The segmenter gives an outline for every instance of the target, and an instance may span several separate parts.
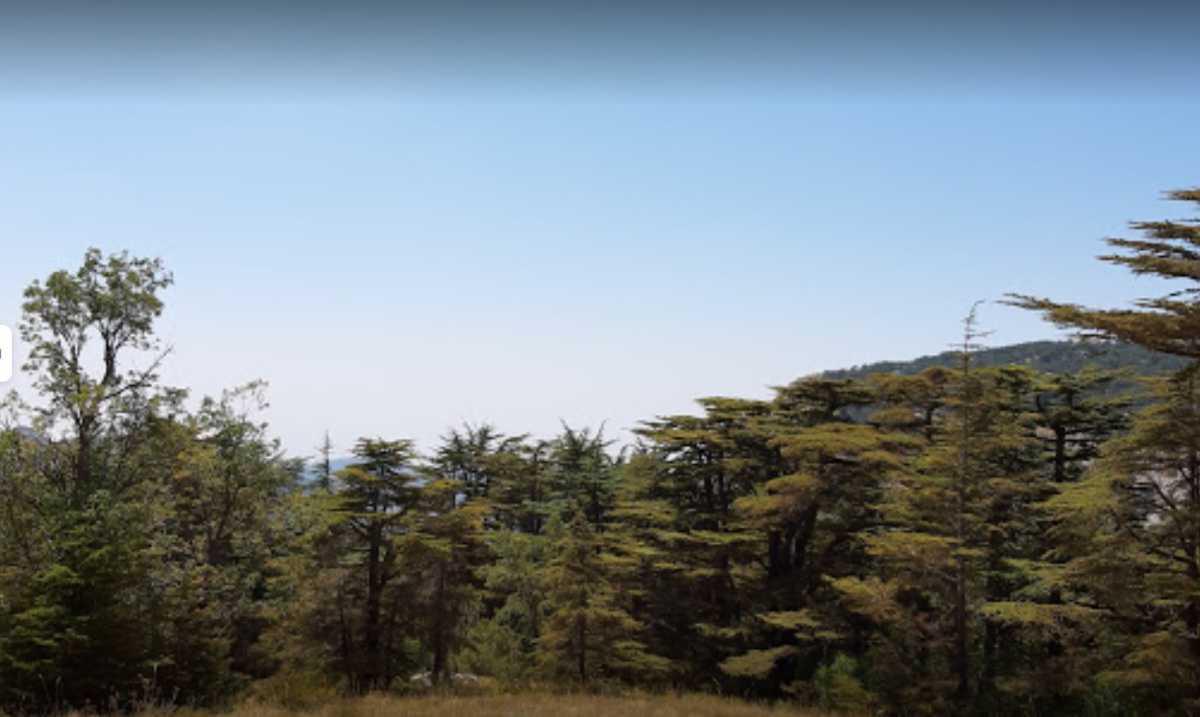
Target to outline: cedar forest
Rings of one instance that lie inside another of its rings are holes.
[[[72,708],[128,709],[149,694],[181,704],[219,706],[248,691],[324,689],[346,694],[415,689],[421,679],[448,690],[463,673],[509,689],[695,690],[876,714],[1200,714],[1200,377],[1192,362],[1200,356],[1200,220],[1134,222],[1137,238],[1110,239],[1106,263],[1183,283],[1178,291],[1118,309],[1094,309],[1026,295],[1004,299],[1090,341],[1127,343],[1189,361],[1171,375],[1140,381],[1138,391],[1108,390],[1128,375],[1096,368],[1057,374],[973,362],[980,338],[972,310],[964,322],[955,366],[855,378],[805,377],[775,389],[772,399],[701,398],[697,415],[659,416],[639,424],[636,442],[620,450],[599,431],[566,426],[552,439],[504,434],[485,424],[452,429],[428,456],[402,437],[361,438],[347,467],[334,470],[329,441],[315,460],[290,459],[257,416],[265,386],[255,383],[197,403],[156,377],[165,353],[154,333],[172,277],[161,260],[90,250],[79,268],[56,272],[26,288],[20,329],[36,396],[8,396],[0,420],[0,714],[42,713]],[[1200,189],[1168,193],[1186,206],[1200,204]]]

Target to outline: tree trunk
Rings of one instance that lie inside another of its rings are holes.
[[[379,689],[383,674],[380,636],[381,598],[381,570],[382,526],[375,522],[371,527],[369,543],[368,562],[368,588],[363,638],[364,650],[364,668],[362,676],[363,690]]]
[[[586,653],[587,649],[586,618],[581,616],[577,621],[578,649],[577,665],[581,683],[586,684],[588,679],[587,670]]]
[[[431,646],[433,655],[432,674],[433,685],[439,685],[448,670],[448,662],[445,617],[445,593],[446,583],[445,576],[446,566],[442,563],[438,568],[437,586],[433,608],[434,613],[431,634]]]
[[[1066,448],[1067,432],[1065,427],[1060,426],[1055,428],[1055,444],[1054,467],[1053,481],[1058,484],[1066,481]]]
[[[958,558],[958,563],[956,579],[955,612],[954,618],[955,628],[955,644],[954,667],[957,679],[956,697],[961,704],[965,704],[969,697],[970,687],[969,681],[970,669],[967,611],[965,568],[962,558]]]

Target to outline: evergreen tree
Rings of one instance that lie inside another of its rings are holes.
[[[952,378],[943,409],[935,423],[932,443],[917,457],[908,475],[898,475],[880,509],[888,529],[865,538],[868,552],[877,563],[878,576],[841,578],[833,581],[849,610],[869,620],[875,629],[871,654],[877,686],[893,704],[920,705],[933,714],[950,708],[952,702],[960,713],[974,709],[980,696],[987,699],[994,688],[1003,649],[996,626],[984,619],[984,607],[1010,597],[1021,578],[1013,560],[1028,557],[1028,536],[1036,530],[1025,507],[1039,498],[1037,476],[1038,452],[1023,413],[1013,405],[1011,393],[1000,373],[975,368],[971,361],[977,335],[973,310],[966,320],[959,368]]]
[[[489,509],[480,499],[468,500],[459,481],[438,477],[422,487],[421,504],[423,515],[416,525],[417,531],[409,542],[409,570],[424,574],[423,615],[425,644],[430,654],[430,676],[435,685],[450,676],[450,658],[463,640],[469,614],[477,602],[483,581],[479,570],[489,556],[483,533],[484,520]]]
[[[485,604],[490,606],[490,612],[472,625],[462,657],[467,670],[496,677],[508,683],[521,683],[531,678],[535,672],[538,640],[540,636],[546,609],[543,574],[551,549],[549,538],[544,535],[503,528],[487,536],[493,560],[482,568],[485,584]]]
[[[538,645],[540,662],[548,674],[571,679],[585,685],[601,680],[644,679],[667,670],[667,660],[648,652],[639,635],[645,628],[621,607],[601,552],[601,540],[590,523],[585,509],[576,510],[571,523],[560,526],[555,536],[558,548],[546,569],[543,577],[548,611]]]
[[[551,443],[546,441],[531,442],[523,437],[506,442],[504,446],[486,457],[489,472],[494,476],[490,500],[494,513],[494,521],[503,529],[518,531],[531,535],[541,535],[555,509],[552,503],[551,479],[549,474]]]
[[[1096,458],[1100,444],[1127,428],[1131,398],[1125,395],[1109,396],[1114,383],[1125,377],[1119,372],[1097,370],[1088,368],[1076,374],[1052,374],[1039,377],[1035,400],[1038,417],[1039,435],[1046,445],[1053,483],[1078,481],[1089,462]]]
[[[1051,503],[1059,518],[1060,553],[1070,555],[1070,573],[1089,584],[1074,583],[1111,612],[1118,625],[1137,636],[1141,646],[1133,658],[1142,671],[1133,673],[1142,683],[1176,685],[1193,701],[1200,699],[1196,669],[1200,661],[1200,602],[1195,583],[1198,578],[1195,506],[1200,500],[1190,455],[1197,440],[1192,414],[1194,361],[1200,356],[1200,221],[1193,220],[1132,222],[1131,227],[1143,235],[1138,239],[1109,238],[1106,243],[1121,252],[1100,257],[1102,261],[1128,268],[1132,273],[1185,282],[1185,287],[1158,298],[1140,299],[1132,309],[1094,309],[1023,295],[1010,296],[1010,303],[1042,313],[1049,320],[1087,336],[1125,341],[1157,351],[1194,360],[1158,390],[1157,403],[1138,416],[1131,434],[1101,448],[1103,459],[1079,486],[1068,486]],[[1200,188],[1168,191],[1167,198],[1200,205]],[[1147,590],[1140,600],[1121,591],[1130,582]],[[1130,612],[1141,612],[1131,625]],[[1093,552],[1100,546],[1106,550],[1101,556]]]
[[[1098,644],[1093,630],[1091,649],[1107,645],[1107,677],[1125,686],[1156,689],[1155,711],[1191,714],[1200,708],[1200,503],[1200,380],[1192,369],[1157,383],[1155,394],[1159,400],[1138,414],[1130,433],[1105,444],[1102,457],[1080,482],[1069,485],[1046,503],[1057,520],[1055,531],[1058,552],[1069,558],[1047,580],[1070,599],[1081,619],[1102,617],[1110,639]]]
[[[335,638],[342,668],[352,690],[386,689],[406,665],[407,656],[400,629],[400,611],[411,594],[412,587],[401,584],[414,578],[404,573],[402,555],[412,544],[408,542],[420,504],[421,492],[415,467],[416,455],[411,440],[359,439],[354,449],[355,463],[338,473],[344,489],[339,493],[341,522],[332,538],[345,540],[341,563],[346,569],[346,579],[335,594],[342,623]]]
[[[1144,235],[1137,239],[1110,238],[1105,241],[1112,247],[1125,252],[1100,256],[1101,261],[1128,268],[1132,273],[1189,282],[1189,287],[1158,298],[1138,300],[1135,309],[1093,309],[1025,295],[1009,295],[1010,303],[1039,312],[1055,324],[1106,340],[1121,340],[1163,353],[1194,359],[1200,358],[1200,285],[1200,220],[1132,222],[1131,227]],[[1176,201],[1200,204],[1200,188],[1167,191],[1167,198]]]
[[[640,501],[660,501],[672,509],[669,530],[658,532],[656,539],[671,558],[660,575],[666,583],[655,594],[654,645],[678,667],[681,679],[693,684],[729,682],[729,675],[719,667],[724,660],[745,650],[748,628],[743,619],[751,608],[751,592],[762,584],[763,576],[758,560],[765,541],[760,531],[747,525],[735,509],[736,500],[753,492],[758,484],[780,473],[778,451],[769,445],[770,435],[758,422],[772,411],[769,402],[714,397],[699,400],[704,416],[668,416],[644,423],[637,433],[647,442],[644,454],[626,475],[637,476],[634,494]],[[654,504],[642,507],[643,520],[657,519]]]
[[[469,500],[489,496],[493,485],[497,480],[491,458],[498,453],[506,451],[522,441],[523,437],[506,437],[487,423],[477,426],[465,425],[461,429],[452,429],[444,437],[432,461],[440,475],[459,484],[462,495]]]
[[[318,448],[317,477],[317,488],[329,494],[333,489],[333,476],[332,459],[333,445],[328,431],[326,431],[321,444]]]
[[[547,472],[548,484],[554,509],[569,521],[576,510],[582,510],[594,529],[602,530],[615,498],[617,468],[620,462],[607,452],[612,443],[603,436],[603,427],[593,432],[586,428],[574,429],[564,424],[561,433],[549,445]]]
[[[779,450],[782,474],[763,483],[758,493],[738,499],[737,506],[749,525],[764,533],[766,540],[766,572],[763,585],[754,597],[759,636],[754,650],[726,660],[722,668],[731,674],[763,680],[773,677],[776,686],[811,677],[817,662],[832,644],[847,646],[833,616],[828,615],[830,579],[863,574],[862,537],[878,523],[875,507],[889,473],[900,465],[903,451],[916,442],[912,437],[851,420],[851,411],[873,403],[874,395],[857,381],[808,378],[779,389],[775,403],[778,411],[763,421],[772,431],[771,445]]]

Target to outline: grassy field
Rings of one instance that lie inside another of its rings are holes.
[[[621,715],[657,717],[822,717],[823,713],[782,706],[769,706],[710,696],[694,695],[644,695],[616,696],[531,694],[527,695],[395,697],[376,696],[336,701],[307,712],[297,712],[252,702],[246,703],[227,713],[228,717],[292,717],[299,714],[308,717],[610,717]],[[208,713],[181,710],[173,713],[181,717],[199,717]]]

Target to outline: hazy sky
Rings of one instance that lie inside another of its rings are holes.
[[[1095,7],[1085,21],[1053,3],[986,13],[928,7],[901,13],[864,5],[851,15],[747,4],[740,14],[701,3],[649,13],[546,10],[532,4],[491,12],[303,6],[181,13],[105,2],[0,14],[0,324],[17,325],[22,287],[57,268],[75,267],[87,246],[163,257],[175,274],[160,332],[175,349],[163,379],[205,394],[258,377],[271,382],[271,423],[293,453],[309,453],[327,427],[343,453],[358,435],[416,438],[426,448],[452,423],[488,420],[509,432],[552,433],[560,421],[622,430],[656,414],[689,411],[698,395],[767,396],[767,387],[821,369],[938,352],[953,340],[970,302],[1016,290],[1106,306],[1160,289],[1091,259],[1128,220],[1181,216],[1188,208],[1161,201],[1160,190],[1200,184],[1196,122],[1194,13],[1169,6]],[[1037,317],[996,305],[981,312],[995,345],[1055,336]]]

